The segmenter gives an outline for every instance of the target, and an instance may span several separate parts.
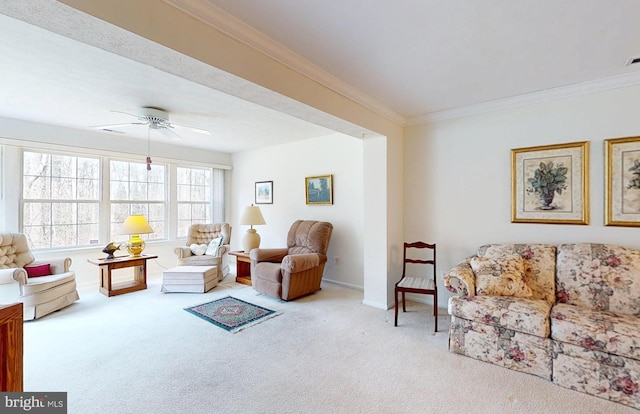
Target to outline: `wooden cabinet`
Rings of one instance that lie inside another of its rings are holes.
[[[0,392],[23,392],[23,355],[24,351],[23,342],[23,303],[18,303],[12,305],[0,306]]]

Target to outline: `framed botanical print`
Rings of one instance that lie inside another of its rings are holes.
[[[605,209],[605,226],[640,226],[640,136],[605,140],[605,192],[606,196]]]
[[[589,219],[588,174],[588,158],[589,142],[575,142],[572,143],[511,149],[512,165],[512,222],[517,223],[580,224],[588,224]]]

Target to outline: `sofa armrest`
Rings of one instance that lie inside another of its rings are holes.
[[[445,287],[451,292],[463,296],[475,296],[475,276],[470,265],[471,258],[467,258],[446,273],[443,278]]]
[[[288,255],[283,258],[281,268],[290,273],[295,273],[304,271],[318,266],[321,262],[321,258],[319,254],[315,253],[308,253],[304,254],[300,254]]]
[[[51,274],[55,275],[68,272],[70,271],[70,267],[72,262],[72,258],[66,257],[68,258],[58,258],[46,260],[36,260],[28,265],[50,264]]]
[[[258,262],[281,262],[288,253],[288,248],[277,248],[261,249],[257,248],[250,251],[250,257],[251,261]]]
[[[6,268],[4,269],[0,269],[0,284],[18,283],[22,285],[26,285],[27,281],[27,275],[26,271],[22,268]]]
[[[178,258],[184,258],[192,256],[192,251],[191,253],[190,247],[186,246],[175,247],[174,252]]]

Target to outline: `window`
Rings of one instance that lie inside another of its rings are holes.
[[[147,171],[145,163],[111,160],[110,165],[110,229],[113,241],[123,241],[128,239],[127,235],[119,235],[120,226],[130,214],[141,214],[146,217],[154,232],[147,235],[141,235],[142,238],[149,240],[166,239],[165,229],[167,196],[166,185],[166,165],[154,163],[152,169]]]
[[[9,177],[22,176],[22,180],[8,182],[22,194],[22,198],[0,199],[0,223],[20,223],[18,231],[26,233],[31,249],[59,249],[105,245],[110,242],[122,242],[130,237],[119,233],[123,222],[130,214],[143,214],[155,232],[141,236],[147,240],[173,240],[186,237],[189,225],[198,222],[224,222],[225,208],[225,169],[202,166],[156,162],[148,172],[143,159],[138,162],[109,157],[109,154],[79,153],[63,152],[65,148],[45,150],[0,145],[0,191],[11,192],[2,187]]]
[[[85,157],[28,151],[23,151],[23,164],[22,231],[26,234],[31,248],[54,248],[91,245],[99,242],[100,158]]]
[[[187,236],[189,226],[194,223],[211,223],[211,208],[212,172],[210,168],[197,168],[177,167],[177,237],[183,237]]]

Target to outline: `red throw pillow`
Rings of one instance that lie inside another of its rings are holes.
[[[52,275],[51,274],[50,264],[39,264],[41,265],[36,265],[26,266],[23,268],[27,271],[28,277],[36,277]]]

